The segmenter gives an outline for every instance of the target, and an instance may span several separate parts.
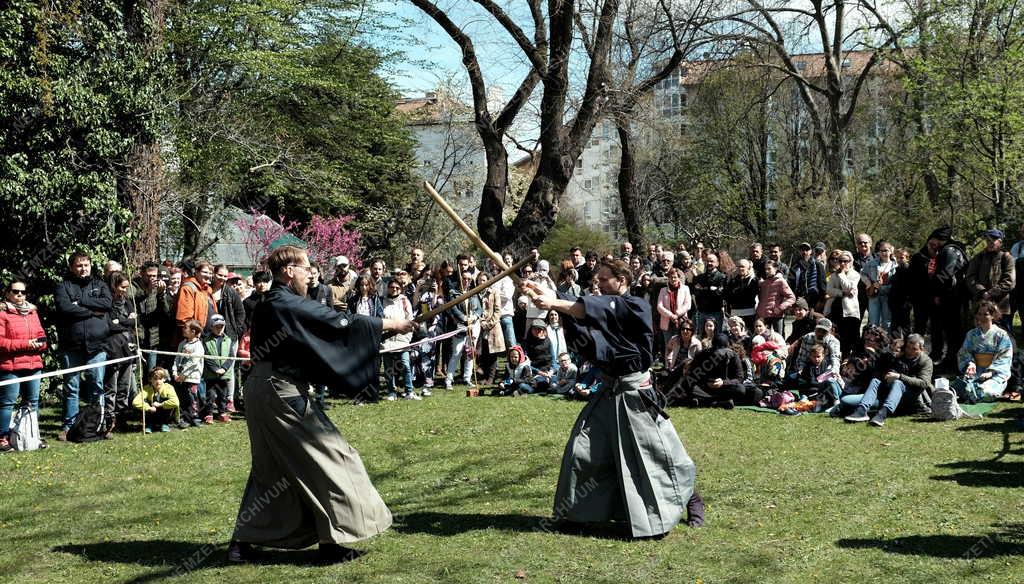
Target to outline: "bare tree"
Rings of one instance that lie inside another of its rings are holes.
[[[607,111],[615,125],[620,147],[620,162],[617,181],[621,209],[628,239],[635,249],[644,249],[644,228],[649,218],[644,216],[644,207],[638,187],[638,172],[635,139],[638,106],[648,97],[659,83],[673,76],[690,53],[708,41],[702,30],[712,19],[713,0],[694,0],[681,9],[664,0],[627,0],[621,11],[615,31],[615,47],[612,52],[612,85]],[[597,5],[584,3],[577,15],[577,26],[588,50],[592,48],[586,41],[590,35],[586,15],[596,15]]]
[[[560,200],[574,172],[576,163],[601,113],[609,88],[609,57],[612,46],[614,24],[619,8],[619,0],[603,0],[595,12],[595,24],[592,35],[582,41],[588,46],[588,60],[582,94],[578,102],[570,104],[570,67],[581,61],[572,53],[577,5],[570,0],[527,0],[516,7],[528,9],[533,30],[530,36],[504,8],[492,0],[473,0],[510,37],[530,67],[528,72],[504,107],[495,115],[489,110],[487,88],[472,37],[449,17],[458,7],[446,11],[430,0],[409,0],[436,22],[460,48],[472,91],[475,122],[484,146],[488,176],[482,191],[477,231],[490,246],[504,249],[525,250],[539,245],[554,224]],[[508,155],[504,140],[512,124],[538,84],[543,87],[540,102],[540,150],[537,171],[510,226],[502,218],[508,187]]]
[[[897,29],[884,20],[876,1],[868,0],[802,0],[798,2],[779,0],[743,0],[734,12],[724,17],[736,26],[722,33],[721,38],[752,45],[764,45],[770,48],[774,58],[766,61],[761,65],[777,70],[795,82],[800,97],[810,119],[814,144],[823,155],[824,172],[829,190],[836,195],[847,189],[847,134],[862,90],[884,58],[884,50],[896,47],[913,28],[910,24]],[[814,59],[797,58],[797,49],[813,49]],[[857,48],[866,50],[866,56],[855,63],[851,58]]]

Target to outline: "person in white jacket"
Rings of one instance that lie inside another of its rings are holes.
[[[682,275],[678,269],[672,268],[667,273],[668,285],[661,289],[657,304],[657,311],[660,317],[659,328],[663,338],[663,345],[667,348],[670,339],[679,332],[679,324],[689,312],[691,307],[691,297],[689,288],[683,282]]]
[[[859,339],[861,316],[858,297],[858,285],[860,281],[860,274],[854,270],[852,265],[853,259],[851,252],[842,250],[838,255],[839,270],[831,275],[826,286],[827,299],[825,309],[825,315],[833,318],[837,325],[842,357],[848,356],[852,348],[858,343]]]
[[[384,339],[382,343],[382,350],[391,352],[382,352],[382,358],[388,392],[386,399],[391,402],[397,399],[397,391],[400,378],[404,388],[403,397],[410,400],[417,400],[421,399],[414,390],[410,354],[408,350],[400,351],[392,350],[409,344],[412,337],[412,332],[393,335]],[[386,295],[383,299],[383,319],[411,320],[414,314],[411,302],[407,296],[402,293],[402,285],[397,279],[393,279],[387,283]],[[423,394],[430,396],[429,388],[423,388]]]

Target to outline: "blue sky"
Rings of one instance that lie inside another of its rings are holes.
[[[440,81],[454,74],[462,87],[468,92],[468,86],[459,48],[438,25],[407,0],[400,0],[380,9],[389,12],[391,24],[401,27],[397,38],[384,39],[387,48],[401,50],[406,58],[382,73],[405,96],[415,97],[435,88]],[[449,16],[467,31],[472,39],[488,86],[495,85],[510,88],[517,86],[526,70],[522,63],[521,53],[508,36],[473,4],[455,0],[437,1],[443,9],[449,9]]]

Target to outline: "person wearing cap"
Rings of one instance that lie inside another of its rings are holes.
[[[552,382],[557,356],[556,350],[548,336],[548,330],[546,321],[540,317],[532,321],[523,344],[523,348],[533,368],[534,377],[531,384],[533,391],[528,393],[547,391]]]
[[[234,361],[229,358],[235,356],[237,349],[237,343],[226,334],[226,318],[220,314],[215,314],[210,317],[210,323],[212,331],[204,343],[205,355],[212,358],[205,361],[202,374],[205,383],[206,393],[206,409],[203,413],[203,422],[210,425],[215,419],[219,422],[230,422],[230,413],[227,405],[230,400],[229,386],[234,378]]]
[[[824,316],[812,310],[805,298],[797,298],[790,310],[793,317],[791,325],[790,334],[785,341],[790,347],[789,354],[794,357],[798,348],[797,343],[807,334],[813,332],[819,319]]]
[[[332,294],[332,306],[336,311],[343,312],[348,312],[346,301],[350,294],[357,275],[354,271],[349,268],[350,263],[348,258],[342,254],[333,258],[334,274],[329,284]]]
[[[1015,289],[1015,260],[1010,253],[1002,249],[1004,234],[1000,229],[990,229],[984,233],[986,247],[973,257],[968,265],[966,275],[966,285],[975,313],[978,303],[986,300],[995,303],[1003,316],[996,323],[1007,332],[1012,332],[1011,292]]]
[[[810,309],[815,309],[824,293],[826,280],[825,266],[814,257],[812,246],[806,242],[798,243],[799,256],[789,270],[788,281],[791,289],[798,298],[804,299]]]
[[[799,347],[796,353],[797,357],[793,363],[791,373],[802,371],[806,365],[812,348],[816,344],[822,344],[826,350],[825,358],[829,363],[831,370],[840,372],[841,356],[841,350],[840,341],[832,334],[833,324],[831,320],[823,317],[817,321],[814,331],[805,335],[800,341]]]
[[[224,333],[231,342],[231,355],[236,354],[240,342],[247,329],[246,311],[243,298],[230,283],[233,275],[238,277],[227,269],[227,265],[221,264],[214,267],[214,278],[212,283],[213,297],[217,307],[217,313],[224,319]],[[226,406],[228,413],[235,410],[234,398],[236,377],[232,374],[222,378],[227,381],[226,396]],[[229,361],[230,368],[234,369],[236,361]]]
[[[957,367],[957,353],[962,345],[965,333],[964,327],[966,304],[966,290],[964,272],[968,262],[965,245],[952,239],[952,227],[946,226],[934,230],[930,235],[923,250],[927,255],[927,282],[929,314],[931,329],[931,357],[939,372],[955,371]]]
[[[841,250],[837,258],[838,270],[830,276],[826,288],[826,301],[825,314],[837,318],[839,338],[842,349],[842,356],[846,357],[859,341],[861,320],[858,297],[858,289],[861,279],[859,273],[853,269],[853,257],[849,251]]]

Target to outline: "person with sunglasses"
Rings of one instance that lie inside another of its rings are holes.
[[[825,315],[833,315],[838,329],[842,357],[846,358],[850,352],[860,341],[859,336],[861,318],[860,307],[858,299],[858,288],[861,279],[859,273],[853,269],[853,255],[848,250],[839,250],[834,256],[834,265],[836,269],[829,278],[826,288],[827,300]]]
[[[35,306],[27,301],[27,286],[23,280],[15,280],[8,285],[0,314],[0,382],[40,373],[43,365],[41,356],[47,346],[46,338]],[[36,379],[0,386],[0,452],[10,451],[12,447],[9,441],[9,430],[13,408],[19,396],[34,410],[38,410],[40,380]]]

